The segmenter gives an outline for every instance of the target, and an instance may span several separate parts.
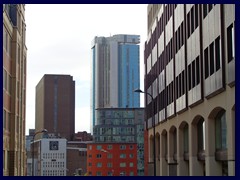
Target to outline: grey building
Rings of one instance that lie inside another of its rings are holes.
[[[90,128],[92,134],[95,123],[95,109],[100,108],[115,108],[140,107],[140,98],[139,94],[133,92],[140,87],[139,55],[139,51],[140,35],[135,35],[119,34],[109,37],[95,37],[92,42],[91,53],[92,57],[91,62],[92,66],[91,81],[91,121]]]

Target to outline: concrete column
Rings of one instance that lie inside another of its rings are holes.
[[[160,137],[160,176],[166,176],[168,175],[168,171],[167,166],[168,168],[167,162],[165,158],[165,153],[166,155],[165,149],[165,145],[166,147],[167,143],[165,135],[161,134]]]
[[[222,165],[220,161],[219,162],[215,160],[215,156],[209,156],[205,158],[206,164],[206,176],[222,176]]]
[[[193,124],[189,125],[189,165],[190,169],[189,170],[190,176],[202,176],[204,175],[203,166],[203,162],[202,164],[199,160],[198,162],[197,153],[198,148],[197,145],[198,141],[197,140],[197,126],[196,124]]]
[[[235,110],[233,110],[229,109],[226,113],[227,129],[227,134],[228,152],[228,175],[231,176],[235,176]]]

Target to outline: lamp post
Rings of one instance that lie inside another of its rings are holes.
[[[137,89],[133,91],[137,93],[142,93],[146,94],[150,96],[152,100],[152,117],[153,133],[153,140],[154,138],[153,143],[153,150],[154,166],[154,176],[156,176],[156,155],[155,150],[156,152],[155,147],[156,147],[155,136],[155,122],[154,107],[154,101],[153,103],[154,98],[153,97],[150,93],[142,91],[141,89]]]
[[[44,129],[43,130],[35,132],[32,139],[32,176],[34,176],[34,139],[37,134],[42,133],[46,133],[47,131],[48,130]]]

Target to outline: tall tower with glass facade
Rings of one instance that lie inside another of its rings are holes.
[[[134,93],[134,89],[138,88],[140,87],[139,64],[139,51],[140,35],[115,35],[110,37],[95,37],[92,43],[91,51],[92,57],[91,92],[91,134],[95,123],[95,109],[100,108],[131,108],[140,106],[140,97],[138,93]]]

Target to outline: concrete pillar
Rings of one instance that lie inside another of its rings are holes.
[[[227,134],[228,152],[228,175],[231,176],[235,176],[235,109],[230,109],[226,112],[227,130]]]
[[[165,156],[166,152],[165,150],[165,146],[167,146],[167,134],[163,135],[165,134],[161,134],[160,137],[160,176],[166,176],[168,175],[168,171],[167,166],[168,168],[167,162]]]
[[[197,125],[195,124],[191,124],[189,127],[189,165],[190,169],[189,170],[190,176],[203,176],[204,174],[203,168],[203,163],[200,161],[199,161],[197,157],[198,147],[197,142],[198,144],[197,135]]]
[[[219,162],[215,160],[215,156],[208,156],[205,158],[206,164],[206,176],[222,176],[222,164],[219,160]]]

